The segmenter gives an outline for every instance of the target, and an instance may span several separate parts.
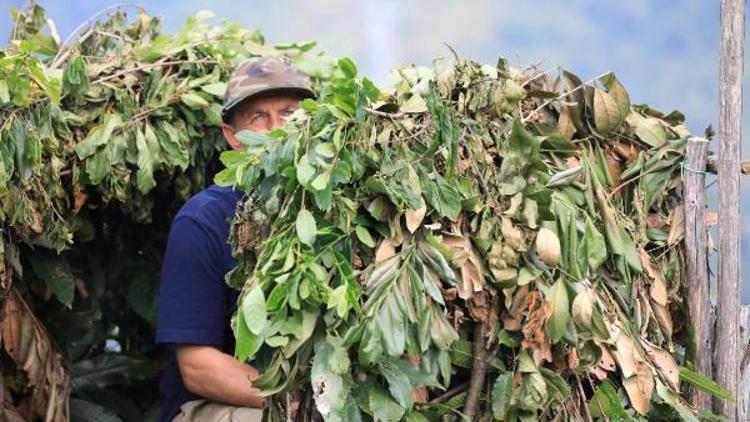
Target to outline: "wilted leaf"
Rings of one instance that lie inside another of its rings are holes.
[[[561,253],[560,246],[560,241],[557,235],[551,230],[544,227],[539,230],[536,239],[536,251],[543,262],[547,265],[553,267],[557,266],[560,262],[560,257]]]
[[[598,88],[594,88],[594,95],[593,99],[594,103],[594,117],[595,127],[598,133],[602,134],[606,134],[617,129],[622,121],[623,117],[620,111],[619,105],[614,97],[605,91]]]
[[[569,304],[569,300],[566,286],[564,281],[560,278],[549,290],[547,300],[552,306],[552,314],[547,323],[547,329],[552,343],[556,343],[561,340],[565,333],[567,324],[570,317]]]
[[[296,221],[296,229],[297,235],[301,242],[309,246],[313,245],[315,241],[317,233],[317,228],[315,218],[309,210],[301,209],[298,213]]]

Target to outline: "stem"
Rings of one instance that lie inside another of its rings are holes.
[[[158,63],[154,63],[135,67],[123,70],[107,76],[102,77],[92,82],[92,84],[100,83],[108,80],[113,79],[125,74],[133,72],[147,69],[156,67],[176,65],[195,64],[215,64],[220,62],[214,60],[178,60],[174,61],[170,61]]]
[[[457,385],[429,402],[428,404],[431,406],[433,405],[442,403],[448,400],[452,397],[462,392],[468,388],[469,384],[468,381]]]
[[[487,370],[488,350],[485,344],[485,336],[489,327],[489,317],[475,325],[474,338],[473,366],[466,399],[464,407],[464,414],[468,420],[474,420],[479,407],[480,396],[485,380]]]

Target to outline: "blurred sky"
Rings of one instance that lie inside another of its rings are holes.
[[[494,64],[500,55],[508,57],[513,65],[521,67],[541,62],[541,69],[560,64],[585,80],[613,69],[635,103],[647,103],[666,112],[679,108],[687,117],[687,123],[694,134],[701,135],[710,123],[718,130],[718,88],[719,2],[700,0],[466,0],[376,0],[256,1],[208,0],[156,1],[140,1],[151,13],[165,17],[162,27],[169,32],[179,28],[187,17],[201,10],[212,10],[219,19],[226,18],[249,28],[260,28],[269,43],[316,40],[321,48],[334,55],[351,57],[358,64],[361,73],[383,84],[390,68],[402,63],[430,64],[434,57],[452,55],[443,43],[450,45],[462,56]],[[78,25],[100,9],[120,2],[81,0],[77,1],[39,0],[56,23],[63,38]],[[750,303],[750,175],[743,179],[742,262],[744,277],[743,302]],[[18,0],[1,0],[3,25],[0,29],[0,39],[7,41],[11,25],[8,6],[21,7],[26,2]],[[743,159],[750,159],[750,121],[744,112]],[[748,45],[745,78],[745,109],[750,105],[750,49]],[[719,151],[716,141],[711,149]]]

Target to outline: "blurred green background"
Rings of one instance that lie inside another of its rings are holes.
[[[628,89],[634,103],[647,103],[666,112],[677,109],[685,113],[688,125],[694,134],[701,135],[709,124],[717,130],[718,110],[719,1],[698,0],[621,1],[605,0],[482,0],[464,1],[434,0],[374,0],[258,1],[202,0],[164,1],[140,1],[152,14],[163,16],[163,30],[174,31],[190,16],[201,10],[213,10],[217,20],[228,19],[246,27],[260,29],[269,43],[317,40],[319,47],[334,55],[347,56],[355,60],[362,73],[381,84],[386,82],[389,69],[401,63],[431,64],[432,58],[451,55],[447,43],[461,56],[493,64],[501,55],[509,58],[513,65],[521,68],[537,63],[542,70],[560,64],[585,80],[612,69]],[[56,23],[63,38],[88,17],[117,1],[78,1],[38,0]],[[744,276],[743,303],[750,303],[750,175],[742,182],[742,263]],[[0,37],[7,41],[11,28],[8,6],[21,7],[26,2],[2,0],[4,17]],[[743,159],[750,159],[750,122],[744,117]],[[750,102],[750,88],[745,88],[745,104]],[[718,151],[717,137],[711,149]],[[746,71],[745,86],[750,81]],[[745,68],[750,60],[748,51]]]

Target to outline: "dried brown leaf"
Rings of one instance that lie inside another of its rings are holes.
[[[467,236],[443,235],[442,243],[451,250],[451,260],[452,264],[460,269],[459,273],[461,279],[457,286],[459,295],[462,299],[469,299],[475,292],[479,292],[483,290],[485,286],[485,280],[482,271],[482,266],[479,254],[476,250]]]
[[[419,208],[415,210],[409,209],[408,208],[405,212],[406,226],[410,233],[414,233],[419,227],[424,219],[427,209],[425,203]]]
[[[669,218],[670,226],[670,230],[667,243],[671,246],[677,243],[684,237],[685,233],[685,222],[684,207],[681,205],[679,205],[673,208]]]
[[[645,362],[638,362],[635,375],[623,379],[623,386],[627,393],[630,400],[631,404],[636,411],[642,415],[648,414],[650,407],[650,402],[655,383],[653,376],[649,367]]]
[[[644,341],[643,345],[646,352],[654,366],[662,373],[670,385],[670,387],[677,391],[680,389],[679,367],[673,356],[665,350],[645,342]]]
[[[30,402],[25,406],[19,404],[19,409],[23,409],[25,420],[46,420],[56,422],[64,422],[68,420],[68,397],[70,392],[69,377],[63,358],[55,349],[46,330],[15,290],[11,289],[7,294],[2,313],[4,317],[0,323],[0,337],[3,346],[15,365],[16,369],[23,372],[27,380],[26,384],[31,390],[27,398]]]
[[[654,269],[651,263],[650,256],[642,248],[640,251],[640,257],[642,265],[651,279],[651,285],[650,283],[649,293],[652,299],[658,304],[662,306],[666,306],[668,302],[668,296],[665,282],[661,274],[658,270]]]
[[[546,322],[552,314],[553,308],[551,304],[543,299],[538,291],[535,291],[525,297],[528,303],[529,315],[522,329],[524,339],[521,346],[528,349],[532,352],[532,356],[537,365],[545,361],[552,362],[551,343],[545,328]]]
[[[396,254],[395,248],[391,242],[389,238],[387,239],[383,239],[380,244],[376,250],[375,255],[375,263],[377,264],[382,262],[392,257]]]

